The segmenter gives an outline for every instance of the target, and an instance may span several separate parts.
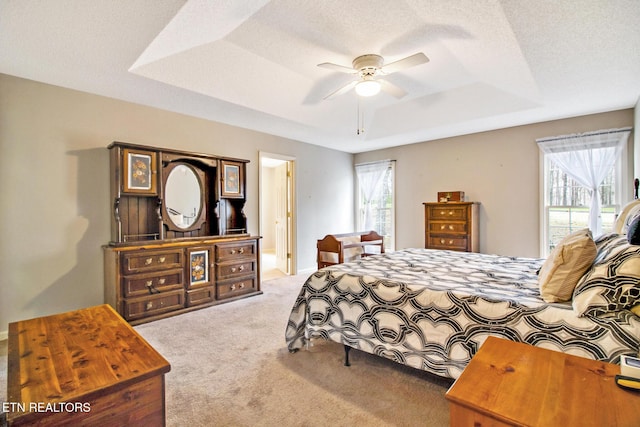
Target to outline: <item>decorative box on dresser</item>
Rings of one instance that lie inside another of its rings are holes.
[[[247,234],[247,221],[243,211],[246,195],[244,178],[247,160],[224,158],[212,155],[115,142],[109,146],[111,161],[111,194],[113,202],[112,241],[104,247],[105,265],[105,302],[109,304],[131,324],[138,324],[237,299],[260,294],[259,237]]]
[[[425,208],[425,248],[438,249],[444,249],[471,252],[479,252],[479,202],[425,202],[423,204]]]

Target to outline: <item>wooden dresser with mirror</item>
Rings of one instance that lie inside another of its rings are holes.
[[[247,230],[247,220],[243,211],[246,200],[245,176],[247,160],[118,142],[108,145],[110,157],[112,215],[111,220],[111,242],[104,247],[105,263],[105,301],[132,324],[142,323],[225,302],[260,294],[260,274],[259,237],[250,235]]]

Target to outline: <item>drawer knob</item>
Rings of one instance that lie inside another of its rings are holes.
[[[242,289],[246,286],[245,285],[244,283],[241,283],[237,284],[232,284],[230,288],[231,291],[235,291],[237,289]]]
[[[449,225],[449,230],[453,230],[454,228],[454,226],[453,225]]]
[[[243,254],[244,252],[244,248],[240,248],[239,251],[240,254]]]
[[[160,278],[158,281],[158,282],[160,285],[164,285],[166,281],[166,279],[164,278]]]
[[[445,229],[445,225],[441,225],[441,230]]]
[[[236,272],[236,267],[232,267],[231,270],[232,273]]]
[[[453,243],[453,240],[449,240],[449,245],[453,245],[454,241]]]
[[[147,311],[152,309],[153,308],[153,304],[150,300],[148,303],[147,301],[146,307],[145,307]]]
[[[449,215],[453,215],[455,213],[453,211],[449,211]]]
[[[245,265],[241,265],[239,268],[239,271],[243,271],[245,267],[243,266]]]
[[[440,243],[443,244],[445,243],[445,240],[444,239],[440,239]]]
[[[153,282],[152,280],[148,280],[145,285],[146,285],[150,294],[154,294],[161,293],[153,286]]]
[[[164,263],[166,261],[166,257],[163,256],[159,258],[159,262],[162,263]]]
[[[235,249],[231,249],[230,252],[233,256],[236,252],[236,250]]]
[[[153,258],[148,258],[146,259],[145,260],[145,265],[148,265],[152,264],[153,260]]]

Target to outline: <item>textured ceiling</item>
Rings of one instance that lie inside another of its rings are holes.
[[[433,0],[349,0],[242,0],[96,0],[16,1],[0,0],[0,72],[247,128],[349,152],[357,152],[554,119],[633,107],[640,95],[640,1],[636,0]],[[418,52],[426,54],[431,61],[385,77],[409,93],[399,100],[386,93],[359,99],[353,91],[324,101],[325,96],[352,80],[352,76],[316,66],[327,61],[348,66],[356,56],[371,53],[382,55],[387,64]],[[365,132],[357,135],[359,117]]]

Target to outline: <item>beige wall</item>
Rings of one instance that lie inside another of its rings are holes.
[[[633,109],[516,127],[358,154],[354,157],[357,163],[386,159],[396,159],[396,183],[397,219],[396,248],[419,247],[424,245],[424,211],[422,202],[436,201],[438,191],[464,191],[469,200],[480,202],[480,252],[506,255],[538,257],[540,248],[539,153],[535,140],[542,137],[629,126],[633,126],[634,114]]]
[[[295,157],[297,194],[297,269],[307,269],[315,267],[315,240],[331,232],[353,231],[353,155],[274,136],[133,104],[34,82],[0,74],[0,205],[2,212],[0,224],[0,340],[5,336],[8,322],[60,312],[103,303],[103,268],[101,247],[110,240],[109,166],[106,146],[115,141],[174,148],[248,159],[247,182],[248,201],[245,209],[249,231],[254,234],[259,233],[258,152],[263,151]]]

